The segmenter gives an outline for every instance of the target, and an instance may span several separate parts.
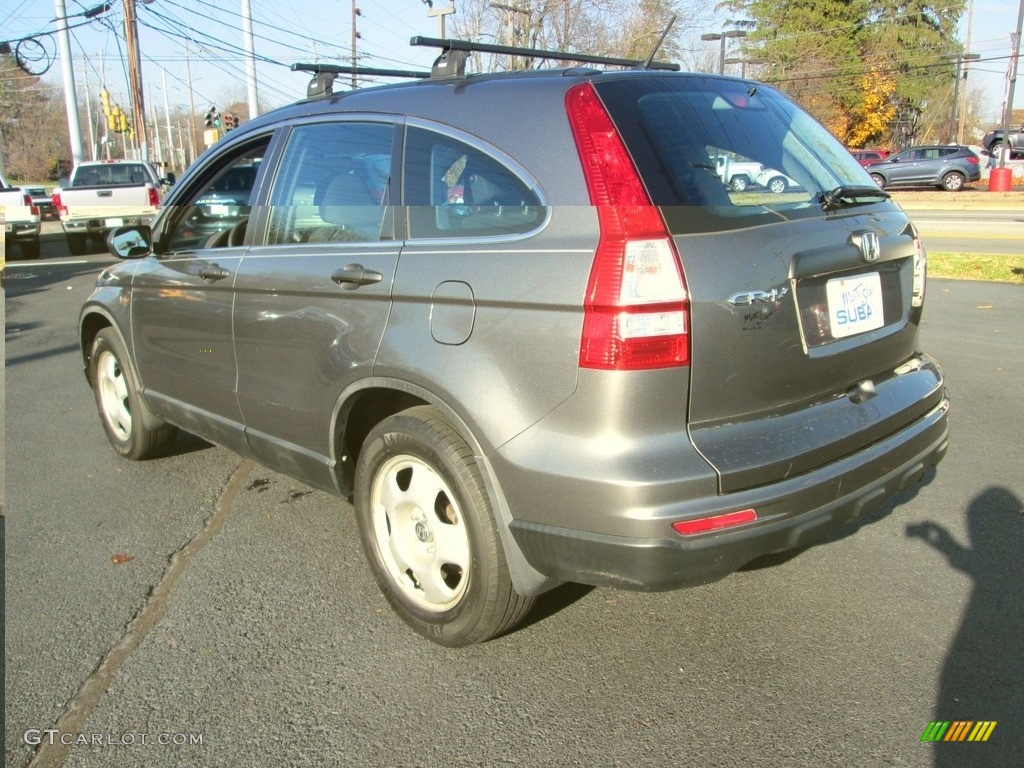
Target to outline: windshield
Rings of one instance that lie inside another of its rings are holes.
[[[640,172],[654,203],[663,207],[673,233],[734,229],[775,221],[822,215],[821,194],[842,186],[873,186],[872,180],[846,149],[822,126],[779,92],[760,84],[714,77],[654,76],[595,83]]]

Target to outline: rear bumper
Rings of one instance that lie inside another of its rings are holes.
[[[19,240],[32,239],[38,238],[40,233],[40,226],[38,222],[7,222],[5,225],[5,234],[7,238]]]
[[[100,218],[73,220],[61,220],[62,228],[66,234],[78,234],[105,237],[113,229],[120,226],[129,226],[150,225],[155,217],[155,213],[145,215],[117,216],[106,218]]]
[[[948,445],[948,400],[943,396],[941,404],[903,430],[852,455],[799,476],[767,486],[716,496],[711,507],[702,499],[700,517],[753,508],[757,510],[757,522],[727,530],[686,537],[675,534],[670,522],[694,516],[692,501],[644,510],[648,522],[657,521],[664,536],[633,537],[574,530],[516,519],[511,525],[512,534],[529,563],[543,574],[565,581],[640,590],[665,590],[707,583],[720,579],[758,557],[808,544],[833,528],[881,506],[889,497],[915,483],[926,469],[940,462]]]

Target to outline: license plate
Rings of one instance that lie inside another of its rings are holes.
[[[884,321],[884,313],[880,274],[873,272],[849,278],[840,278],[829,280],[826,286],[831,332],[834,338],[842,338],[883,327]]]
[[[105,226],[109,228],[123,226],[124,222],[123,218],[110,218],[105,220]]]
[[[229,206],[221,204],[215,204],[208,206],[209,214],[215,216],[227,216],[230,212]]]

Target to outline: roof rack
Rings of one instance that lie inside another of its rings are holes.
[[[307,87],[307,98],[332,95],[334,82],[338,75],[356,75],[413,78],[427,79],[431,76],[430,72],[367,67],[324,64],[295,63],[290,66],[291,71],[301,71],[313,73],[314,76]]]
[[[441,48],[443,52],[434,65],[431,72],[432,78],[453,77],[461,77],[465,75],[465,64],[469,54],[475,52],[497,53],[528,58],[579,62],[662,70],[679,71],[680,65],[673,63],[600,56],[578,53],[509,46],[452,39],[415,36],[410,39],[410,45]]]

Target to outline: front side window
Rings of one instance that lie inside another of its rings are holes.
[[[266,244],[375,241],[391,235],[382,232],[389,188],[394,125],[354,121],[302,125],[292,128],[271,192],[270,224]]]
[[[169,238],[169,251],[178,251],[241,245],[248,221],[256,178],[270,138],[264,138],[231,154],[226,161],[208,172],[195,193],[187,197],[184,204],[174,202],[180,212],[172,222]]]
[[[481,237],[515,235],[533,230],[543,222],[546,211],[533,187],[517,172],[482,148],[444,134],[413,126],[408,132],[405,149],[404,200],[408,213],[409,233],[412,238]]]

